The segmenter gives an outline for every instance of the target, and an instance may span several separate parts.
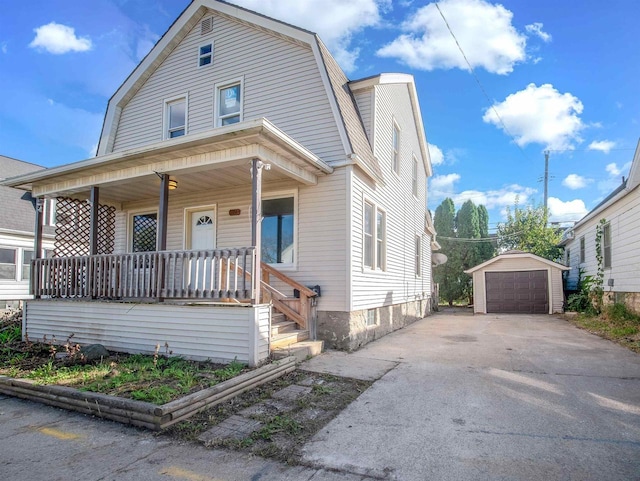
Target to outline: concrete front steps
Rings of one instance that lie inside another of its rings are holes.
[[[297,329],[295,322],[286,320],[283,314],[274,312],[272,315],[271,338],[271,354],[274,359],[281,359],[290,356],[295,356],[298,361],[302,361],[322,353],[324,344],[323,341],[313,341],[309,340],[309,331]]]

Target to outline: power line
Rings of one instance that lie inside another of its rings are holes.
[[[498,119],[502,127],[507,134],[514,142],[520,151],[524,158],[528,161],[530,160],[522,148],[517,142],[515,138],[511,133],[496,109],[493,103],[479,79],[476,74],[458,40],[451,28],[446,18],[440,8],[438,2],[435,2],[435,6],[443,19],[448,30],[453,38],[465,61],[468,67],[470,72],[490,105],[490,108]]]

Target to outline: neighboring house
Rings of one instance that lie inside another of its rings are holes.
[[[474,313],[507,313],[550,314],[563,312],[564,304],[564,297],[562,279],[562,273],[569,268],[531,253],[515,250],[511,250],[498,255],[464,272],[473,276],[474,308]]]
[[[307,337],[323,339],[336,348],[351,349],[427,315],[431,308],[431,247],[436,235],[426,209],[426,179],[432,172],[415,84],[411,75],[385,74],[350,82],[315,34],[232,5],[214,0],[193,1],[112,97],[108,105],[97,157],[22,177],[8,184],[32,190],[38,198],[58,198],[60,232],[84,232],[83,248],[56,245],[56,258],[36,262],[36,295],[41,298],[27,303],[26,323],[30,338],[56,333],[58,339],[73,332],[77,341],[98,342],[120,350],[153,351],[154,345],[168,343],[173,352],[196,358],[233,359],[258,363],[274,348]],[[278,333],[284,323],[272,321],[270,304],[299,328],[293,333]]]
[[[566,231],[561,244],[565,247],[565,262],[570,268],[566,283],[567,290],[575,290],[578,286],[579,270],[586,276],[596,276],[598,268],[596,256],[596,241],[597,227],[603,219],[601,243],[605,296],[608,301],[625,303],[631,308],[640,313],[640,250],[637,243],[640,235],[640,145],[639,141],[633,160],[628,178],[623,180],[620,186],[571,228]]]
[[[33,257],[34,245],[35,211],[35,201],[29,192],[6,186],[0,186],[0,309],[19,307],[22,300],[31,298],[29,291],[30,264]],[[43,167],[0,155],[0,180],[41,170]],[[43,239],[43,248],[48,249],[53,249],[53,226],[55,222],[55,210],[53,201],[44,206],[47,208]]]

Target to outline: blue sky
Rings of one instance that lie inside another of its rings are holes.
[[[640,59],[635,24],[640,15],[640,3],[634,0],[594,1],[508,0],[498,3],[481,0],[441,0],[437,5],[426,1],[352,0],[238,0],[234,3],[319,33],[352,80],[384,72],[408,72],[415,77],[434,168],[428,194],[432,211],[448,195],[459,206],[468,198],[489,208],[491,228],[503,219],[505,208],[515,202],[541,204],[543,199],[544,149],[550,150],[549,204],[552,221],[576,221],[619,184],[623,175],[627,175],[640,132],[640,98],[638,90]],[[0,110],[0,154],[51,167],[93,156],[108,99],[189,2],[183,0],[35,0],[28,2],[5,2],[0,20]]]

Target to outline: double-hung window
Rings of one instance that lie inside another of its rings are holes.
[[[386,245],[386,213],[369,201],[364,201],[363,226],[363,264],[366,268],[383,270],[385,269]]]
[[[16,260],[17,250],[14,248],[0,248],[0,280],[16,280]]]
[[[584,236],[580,238],[580,242],[579,246],[580,250],[580,264],[584,263],[585,261],[585,240]]]
[[[208,44],[201,45],[198,50],[198,67],[204,67],[212,64],[213,60],[213,43],[206,43]]]
[[[184,136],[187,132],[187,96],[165,100],[164,127],[164,138],[169,139]]]
[[[262,200],[262,249],[261,253],[262,261],[271,264],[276,264],[293,266],[295,262],[295,197],[292,195]]]
[[[602,242],[603,264],[604,268],[611,268],[612,263],[611,242],[611,233],[610,224],[606,224],[603,228]]]
[[[416,234],[415,241],[415,276],[420,277],[422,273],[421,269],[422,249],[421,236]]]
[[[243,99],[242,84],[241,80],[236,82],[216,86],[216,127],[224,126],[240,122],[242,121],[242,105]]]
[[[392,165],[393,171],[397,174],[399,174],[400,162],[400,129],[398,125],[397,125],[394,120],[393,124],[392,143],[393,156],[392,161]]]

